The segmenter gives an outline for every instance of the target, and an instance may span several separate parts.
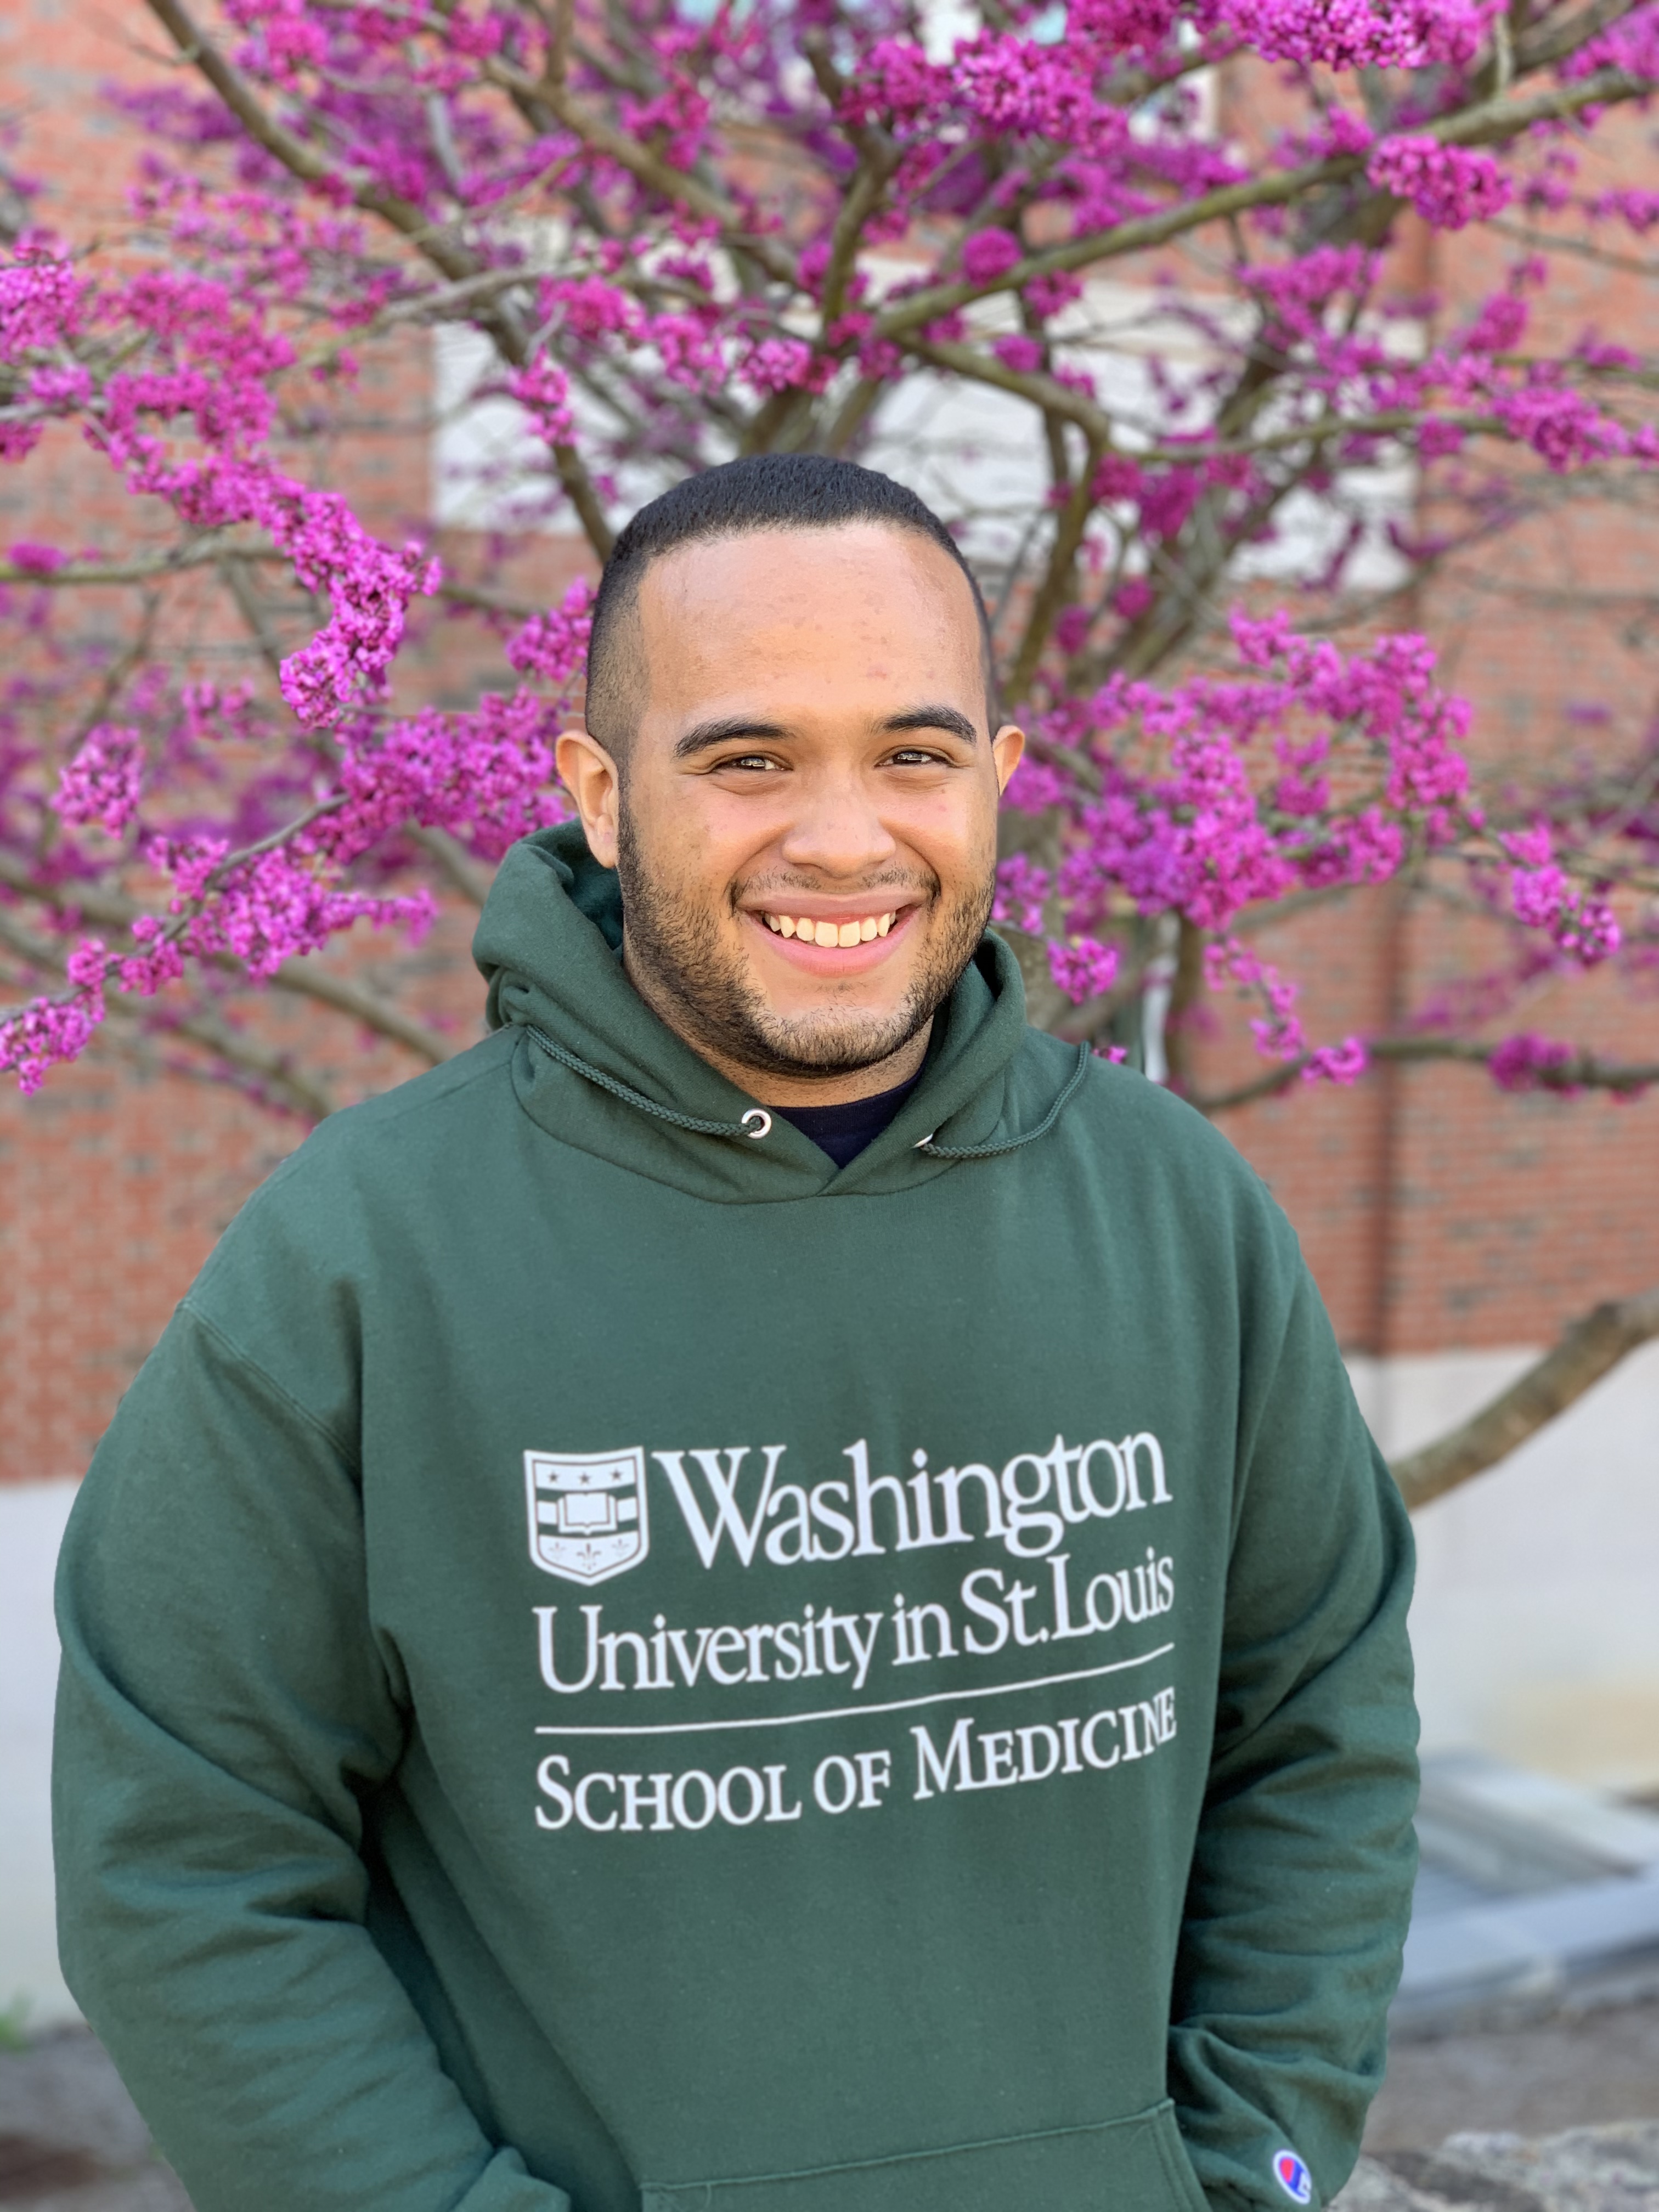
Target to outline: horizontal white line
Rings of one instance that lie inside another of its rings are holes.
[[[541,1736],[651,1736],[745,1729],[784,1727],[824,1721],[871,1717],[915,1709],[955,1699],[990,1697],[1088,1680],[1146,1665],[1176,1649],[1171,1641],[1142,1656],[1091,1668],[1024,1681],[944,1691],[886,1704],[851,1705],[815,1712],[767,1717],[750,1717],[683,1723],[569,1725],[538,1725],[534,1732]]]

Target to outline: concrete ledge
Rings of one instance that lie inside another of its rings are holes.
[[[1659,2203],[1659,2123],[1641,2122],[1582,2129],[1530,2142],[1516,2136],[1455,2135],[1435,2152],[1397,2151],[1362,2160],[1352,2181],[1334,2202],[1333,2212],[1651,2212]]]
[[[1396,2013],[1399,2018],[1458,1994],[1474,1999],[1565,1985],[1570,1978],[1616,1961],[1626,1968],[1650,1950],[1659,1961],[1659,1874],[1658,1870],[1640,1876],[1583,1885],[1414,1922],[1408,1937]]]

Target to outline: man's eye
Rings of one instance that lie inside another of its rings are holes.
[[[759,752],[724,757],[714,764],[719,770],[738,769],[748,771],[775,771],[781,769],[783,764],[772,757]]]
[[[924,747],[914,746],[899,749],[888,756],[888,764],[902,766],[938,764],[944,757],[938,752]]]

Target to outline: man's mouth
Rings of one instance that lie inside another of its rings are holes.
[[[829,919],[762,910],[759,917],[774,934],[822,947],[849,947],[888,936],[898,915],[896,909],[861,915]]]

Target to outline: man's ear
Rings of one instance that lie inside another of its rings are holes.
[[[1023,755],[1026,742],[1024,733],[1017,726],[1003,725],[992,740],[991,748],[1000,793],[1005,791]]]
[[[555,757],[558,775],[574,802],[592,853],[602,866],[611,867],[617,864],[620,779],[617,765],[609,752],[584,729],[563,732],[556,742]]]

